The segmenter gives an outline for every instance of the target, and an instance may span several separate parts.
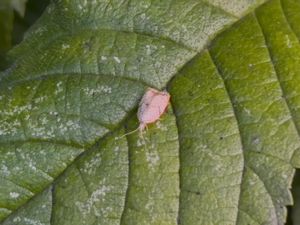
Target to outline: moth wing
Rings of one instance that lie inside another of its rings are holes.
[[[165,111],[167,107],[169,102],[170,96],[167,92],[161,92],[151,88],[148,88],[141,101],[139,106],[138,113],[138,118],[140,122],[140,123],[147,124],[152,123],[158,120],[160,117]]]
[[[161,114],[160,113],[160,109],[158,107],[148,106],[146,110],[145,109],[141,115],[140,114],[139,120],[142,124],[143,123],[147,124],[152,123],[158,120],[159,119]]]
[[[139,106],[143,106],[141,105],[146,104],[150,103],[151,99],[157,94],[157,91],[151,88],[148,88],[146,92],[143,96],[139,104]]]
[[[137,114],[138,118],[138,119],[141,123],[143,120],[143,116],[146,112],[148,107],[145,103],[140,103]]]
[[[139,104],[138,113],[138,118],[141,123],[142,119],[143,121],[142,116],[151,104],[151,103],[153,99],[159,92],[156,90],[152,88],[148,88],[146,92],[143,96]]]
[[[160,115],[162,115],[165,111],[169,103],[170,97],[168,94],[159,94],[161,95],[157,95],[154,97],[153,98],[151,102],[151,107],[157,108],[157,111],[158,109]]]

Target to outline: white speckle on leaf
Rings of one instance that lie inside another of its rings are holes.
[[[114,153],[117,154],[119,153],[120,149],[119,145],[118,147],[117,145],[114,149]]]
[[[43,225],[43,223],[42,223],[38,220],[34,220],[26,217],[25,216],[24,221],[26,224],[35,225]]]
[[[56,95],[64,91],[63,90],[62,83],[63,85],[62,81],[61,81],[56,84],[57,90],[56,88],[55,95]]]
[[[143,13],[139,16],[141,16],[141,19],[145,20],[146,19],[146,15],[147,14]]]
[[[48,119],[46,117],[42,117],[41,119],[41,123],[42,125],[46,125],[48,123]]]
[[[12,106],[11,103],[12,105],[11,100],[8,104],[7,108],[6,110],[2,110],[0,113],[0,115],[9,116],[15,116],[17,113],[18,115],[22,113],[28,112],[32,109],[32,105],[30,104],[23,105],[19,106]]]
[[[252,180],[250,180],[249,185],[252,186],[256,184],[257,183]]]
[[[19,217],[15,217],[13,220],[13,222],[21,222],[21,218]]]
[[[108,60],[107,59],[107,57],[105,56],[101,56],[101,60],[104,61]]]
[[[111,94],[112,92],[112,88],[108,86],[104,85],[102,86],[100,86],[96,88],[84,88],[83,90],[86,95],[91,96],[92,96],[96,94],[103,94],[103,93],[107,94]]]
[[[69,122],[68,120],[66,124],[67,128],[69,128],[71,130],[79,130],[81,128],[80,123],[79,123],[75,121],[69,120]]]
[[[14,192],[10,192],[10,197],[15,199],[19,197],[21,195],[18,193]]]
[[[42,96],[34,99],[34,103],[37,103],[35,104],[40,103],[46,100],[48,98],[46,96]]]
[[[220,164],[216,164],[214,169],[215,169],[216,172],[220,172],[222,170],[222,166]]]
[[[100,153],[98,153],[89,161],[84,163],[83,172],[87,173],[89,175],[95,174],[97,169],[97,168],[101,162],[102,160]]]
[[[150,166],[151,167],[153,168],[154,167],[159,163],[160,159],[160,158],[156,151],[154,151],[148,152],[147,150],[146,155],[146,159]]]
[[[7,166],[6,165],[2,165],[1,168],[1,173],[5,176],[9,176],[10,175],[10,171],[9,171]]]
[[[53,127],[48,127],[42,124],[41,121],[37,121],[29,120],[27,124],[28,128],[28,130],[32,133],[30,134],[34,137],[51,138],[54,138],[56,135]],[[52,115],[54,113],[48,112]]]
[[[149,8],[151,5],[150,1],[148,2],[141,2],[141,7],[143,7],[145,9]]]
[[[99,212],[97,212],[95,207],[93,207],[95,203],[100,202],[107,193],[107,192],[111,190],[111,188],[107,186],[101,186],[100,188],[93,192],[89,198],[84,202],[79,202],[78,200],[75,204],[79,210],[83,215],[85,217],[90,213],[92,208],[94,209],[94,212],[95,214]]]
[[[151,55],[152,49],[151,51],[151,46],[150,45],[146,45],[146,51],[147,55]]]
[[[245,108],[244,107],[244,111],[249,115],[251,115],[251,111],[249,109]]]
[[[121,60],[117,57],[115,56],[113,57],[114,59],[117,63],[121,63]]]
[[[48,31],[49,30],[45,27],[40,27],[36,29],[34,33],[38,35],[42,34],[43,33]]]
[[[62,44],[62,49],[64,50],[70,48],[70,45],[68,44]]]
[[[49,114],[52,115],[57,116],[58,114],[58,112],[52,111],[50,111]]]
[[[16,120],[12,121],[9,121],[9,117],[8,120],[0,120],[0,135],[15,135],[19,132],[17,131],[21,128],[21,124],[20,121]]]
[[[153,211],[154,207],[154,202],[149,199],[149,202],[146,203],[145,208],[146,209],[151,212]]]
[[[30,161],[29,162],[28,164],[30,168],[34,171],[38,170],[37,169],[33,163],[34,162]]]
[[[289,35],[285,35],[285,38],[286,44],[288,48],[292,48],[293,46],[293,45],[289,37]]]
[[[163,131],[167,131],[168,129],[166,126],[159,121],[156,122],[156,127],[161,130]]]
[[[257,137],[253,139],[253,144],[257,145],[260,144],[260,139],[261,138]]]
[[[64,124],[60,124],[59,127],[58,127],[61,132],[61,133],[65,133],[68,129],[65,125],[64,127]]]

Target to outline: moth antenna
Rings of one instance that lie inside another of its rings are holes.
[[[134,130],[127,133],[126,133],[118,138],[119,139],[120,139],[126,136],[136,132],[141,128],[139,127]]]

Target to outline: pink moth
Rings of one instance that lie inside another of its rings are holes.
[[[146,128],[147,124],[153,123],[157,121],[166,110],[170,100],[170,96],[168,92],[164,91],[159,91],[152,88],[148,88],[141,101],[139,105],[138,114],[137,114],[140,124],[138,130],[142,131]]]
[[[142,98],[140,102],[137,115],[139,122],[140,123],[138,128],[122,136],[122,137],[128,135],[137,131],[138,129],[142,134],[142,132],[147,126],[149,124],[156,122],[162,115],[166,110],[170,100],[170,96],[168,92],[166,91],[159,91],[155,89],[151,88],[148,88],[146,92]]]

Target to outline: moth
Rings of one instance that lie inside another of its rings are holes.
[[[159,91],[155,89],[151,88],[148,88],[141,100],[138,111],[137,116],[140,124],[138,128],[141,133],[147,126],[147,125],[155,122],[160,119],[160,118],[167,108],[170,100],[170,94],[166,91]]]
[[[139,125],[138,128],[122,136],[122,137],[130,134],[135,132],[139,130],[141,134],[147,127],[147,125],[155,122],[160,119],[160,118],[165,112],[167,108],[170,101],[170,94],[166,91],[160,91],[153,88],[148,88],[140,101],[138,110],[137,115],[139,121]]]

